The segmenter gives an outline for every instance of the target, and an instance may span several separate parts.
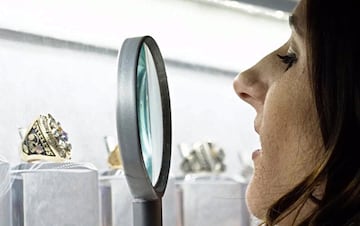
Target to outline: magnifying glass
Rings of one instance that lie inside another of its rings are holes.
[[[127,182],[133,197],[133,214],[134,226],[162,226],[162,197],[166,188],[170,166],[171,148],[171,118],[170,101],[166,74],[164,62],[158,46],[154,39],[150,36],[127,38],[123,43],[118,58],[118,80],[117,111],[116,113],[118,141],[120,146],[124,170]]]

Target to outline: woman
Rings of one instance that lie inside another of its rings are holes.
[[[265,225],[332,225],[336,226],[347,225],[360,225],[359,217],[360,205],[360,172],[359,167],[360,157],[360,80],[360,36],[354,29],[360,25],[357,16],[360,9],[357,1],[330,1],[300,0],[289,20],[292,31],[290,39],[281,47],[268,55],[251,68],[238,75],[234,81],[234,88],[239,97],[254,107],[257,113],[255,120],[255,129],[260,136],[261,148],[253,153],[254,174],[246,192],[247,205],[251,213],[262,220]]]

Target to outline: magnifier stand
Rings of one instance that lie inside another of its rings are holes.
[[[162,197],[166,188],[170,166],[171,154],[171,114],[169,93],[164,62],[159,49],[154,39],[150,36],[129,38],[124,41],[118,58],[118,79],[117,120],[118,142],[120,146],[124,171],[131,193],[134,198],[133,203],[133,226],[162,226]],[[151,161],[144,161],[150,156]]]
[[[162,226],[162,203],[161,199],[151,200],[143,200],[137,199],[133,201],[133,212],[134,226]]]

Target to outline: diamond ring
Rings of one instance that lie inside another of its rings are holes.
[[[71,145],[68,140],[68,135],[62,128],[59,122],[56,121],[51,114],[45,116],[41,115],[34,121],[25,134],[21,146],[21,159],[26,162],[39,161],[61,162],[71,159]]]

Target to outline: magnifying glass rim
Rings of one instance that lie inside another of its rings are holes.
[[[158,46],[154,39],[150,36],[129,38],[124,41],[118,56],[118,83],[117,110],[116,114],[117,124],[118,141],[120,145],[124,168],[126,178],[132,194],[134,198],[148,200],[153,200],[162,197],[166,187],[170,168],[171,150],[171,119],[170,100],[167,80],[164,62]],[[146,44],[152,55],[156,70],[160,89],[162,111],[163,125],[163,146],[160,172],[155,185],[153,185],[145,166],[141,148],[137,106],[137,69],[142,44]]]

